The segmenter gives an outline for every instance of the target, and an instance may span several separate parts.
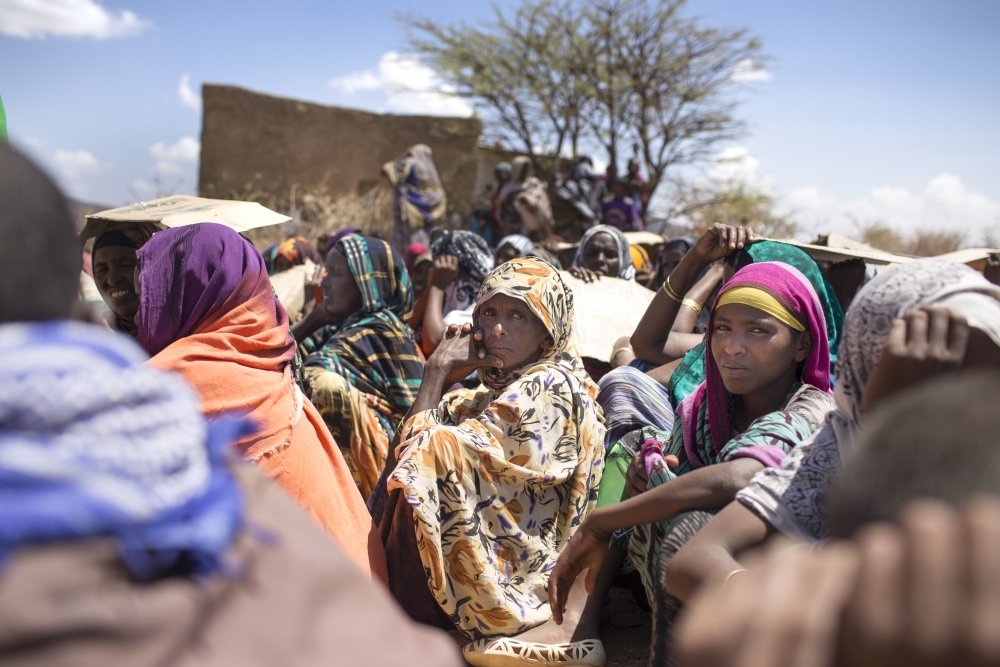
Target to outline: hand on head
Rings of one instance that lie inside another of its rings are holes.
[[[601,274],[582,266],[572,266],[567,271],[574,277],[586,283],[590,283],[600,279],[601,278]]]
[[[432,285],[444,290],[457,279],[459,272],[459,260],[457,256],[453,255],[443,255],[434,259],[430,280]]]
[[[755,233],[748,227],[715,224],[703,233],[691,251],[706,263],[722,259],[735,251],[742,249],[755,240]]]

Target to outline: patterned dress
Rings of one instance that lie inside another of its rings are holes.
[[[549,574],[560,552],[595,503],[603,465],[604,422],[596,399],[598,388],[583,372],[581,360],[572,345],[573,297],[554,267],[540,258],[520,258],[499,266],[486,278],[477,300],[478,307],[498,293],[524,301],[549,332],[554,344],[535,362],[516,370],[479,369],[484,388],[448,393],[437,408],[416,414],[403,425],[398,464],[387,480],[389,493],[400,493],[411,510],[416,543],[431,595],[454,626],[471,638],[515,634],[550,619],[547,590]],[[392,589],[398,599],[410,592]]]

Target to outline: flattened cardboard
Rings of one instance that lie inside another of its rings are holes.
[[[129,205],[104,211],[86,216],[87,221],[80,235],[81,240],[86,241],[97,233],[98,228],[106,222],[129,223],[151,222],[166,228],[208,222],[222,224],[240,233],[259,227],[285,223],[291,220],[289,216],[275,212],[255,202],[210,199],[184,195],[175,195],[154,200],[137,202]]]

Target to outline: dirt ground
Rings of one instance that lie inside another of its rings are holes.
[[[609,595],[609,600],[605,607],[604,621],[602,625],[602,638],[608,659],[607,667],[646,667],[649,657],[649,649],[651,626],[650,612],[641,609],[636,603],[630,590],[626,588],[613,587]]]

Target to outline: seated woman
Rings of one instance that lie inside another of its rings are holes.
[[[598,508],[585,520],[560,557],[550,580],[549,591],[555,622],[562,622],[568,604],[572,612],[565,627],[540,629],[535,637],[525,636],[520,641],[563,642],[597,637],[601,605],[609,581],[619,566],[612,558],[602,571],[614,531],[636,527],[628,547],[651,601],[657,588],[657,560],[663,544],[677,545],[698,528],[688,518],[692,510],[715,510],[733,499],[759,469],[780,464],[786,453],[812,435],[834,403],[829,393],[829,357],[823,312],[814,290],[798,270],[781,263],[763,262],[744,267],[724,286],[714,307],[708,337],[707,380],[681,404],[670,432],[648,426],[627,435],[612,448],[601,489],[602,496],[625,486],[624,471],[629,460],[629,485],[621,502]],[[709,259],[715,260],[729,252],[729,243],[715,245]],[[588,568],[587,586],[594,594],[589,599],[576,575]],[[680,306],[672,300],[669,310]]]
[[[399,256],[383,240],[351,234],[341,238],[329,252],[322,287],[323,301],[318,318],[326,324],[304,339],[302,346],[308,354],[305,360],[304,374],[310,397],[335,439],[343,448],[355,479],[363,495],[368,498],[383,470],[389,445],[400,422],[413,403],[423,374],[423,358],[405,321],[413,302],[409,276]],[[304,329],[314,328],[315,316]]]
[[[450,327],[443,342],[426,363],[424,380],[411,416],[401,430],[397,462],[372,500],[388,555],[390,590],[412,617],[425,623],[458,630],[470,638],[512,634],[546,621],[550,615],[545,590],[549,572],[557,556],[594,503],[602,469],[604,431],[596,399],[597,386],[583,373],[581,360],[572,345],[573,297],[556,268],[539,258],[519,258],[499,266],[486,278],[476,302],[473,325]],[[478,390],[457,390],[442,396],[444,389],[476,368],[484,386]]]
[[[314,518],[364,572],[384,576],[384,553],[370,516],[340,452],[311,402],[301,393],[292,375],[291,362],[295,354],[295,343],[289,331],[287,314],[274,295],[260,253],[236,232],[220,224],[204,223],[159,231],[138,252],[139,307],[137,317],[139,343],[151,356],[149,364],[178,373],[199,392],[202,411],[210,417],[230,412],[248,416],[258,425],[255,433],[237,440],[235,445],[244,458],[256,464]]]
[[[721,274],[731,277],[733,269],[758,262],[777,261],[798,269],[808,280],[820,299],[830,346],[830,366],[834,365],[843,317],[836,295],[815,261],[800,249],[784,243],[754,240],[752,230],[716,224],[702,235],[691,250],[687,252],[657,293],[629,341],[619,341],[615,356],[626,357],[633,348],[638,357],[627,366],[616,368],[601,379],[599,400],[607,418],[609,446],[623,435],[644,425],[655,425],[669,431],[673,410],[705,380],[706,346],[702,334],[690,334],[704,306],[709,301]],[[726,246],[725,269],[721,271],[704,256],[710,248]]]
[[[278,244],[272,246],[263,253],[268,274],[280,273],[298,265],[302,265],[308,260],[315,264],[319,265],[323,263],[320,255],[307,239],[301,236],[294,236]]]
[[[568,270],[571,275],[586,282],[591,282],[602,276],[617,277],[628,280],[634,280],[635,274],[628,242],[621,231],[609,225],[595,225],[586,231],[580,241],[571,266]]]
[[[826,503],[829,487],[844,454],[854,451],[867,412],[884,394],[886,378],[912,385],[911,378],[893,366],[893,355],[883,350],[893,327],[905,326],[904,317],[913,317],[927,307],[945,308],[968,325],[969,343],[959,366],[972,369],[1000,356],[1000,290],[968,266],[934,259],[910,261],[876,277],[859,291],[845,318],[835,396],[837,408],[828,415],[825,425],[810,441],[796,448],[779,467],[766,469],[677,553],[666,572],[668,589],[679,599],[687,601],[700,586],[741,570],[740,553],[763,542],[770,535],[778,531],[793,538],[814,541],[830,537]]]

